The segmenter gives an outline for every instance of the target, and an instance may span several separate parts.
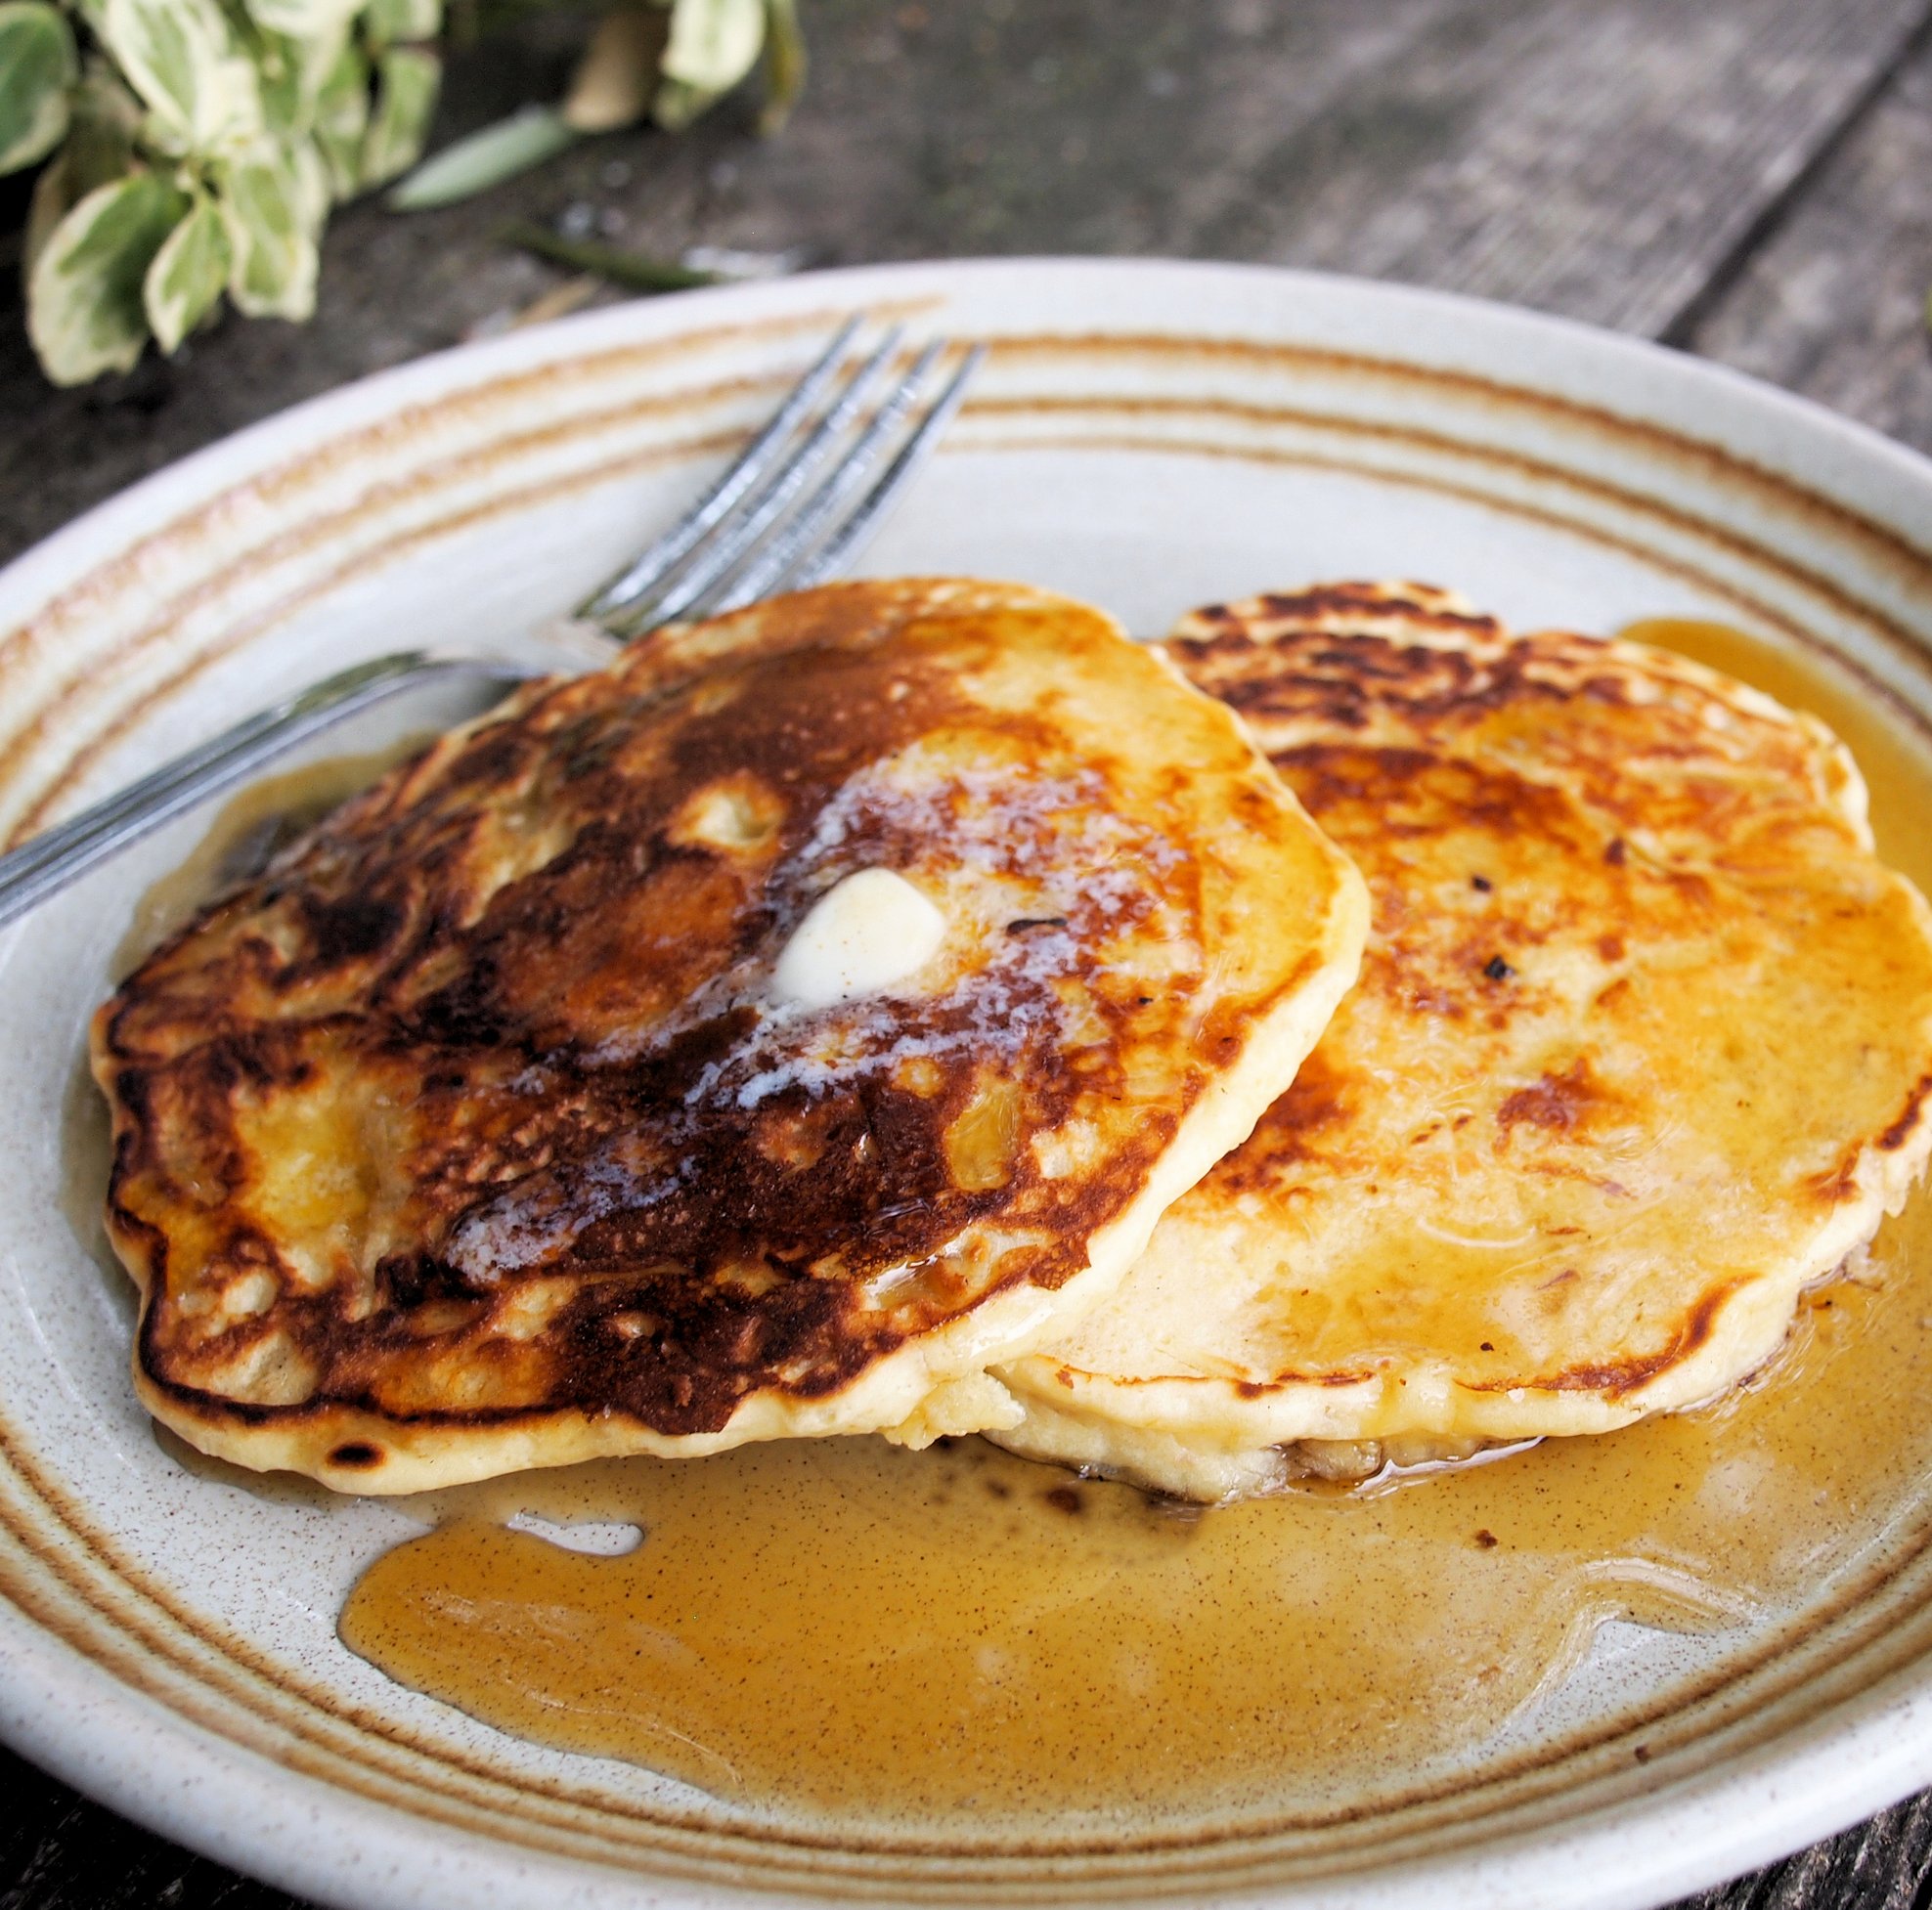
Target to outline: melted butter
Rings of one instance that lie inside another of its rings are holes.
[[[843,879],[812,906],[778,957],[771,981],[775,993],[809,1009],[822,1008],[884,990],[917,973],[937,952],[945,934],[945,918],[924,894],[895,871],[868,867]]]
[[[1692,1629],[1803,1617],[1911,1533],[1932,1474],[1932,1201],[1922,1193],[1883,1230],[1861,1267],[1808,1296],[1778,1360],[1712,1407],[1363,1495],[1310,1492],[1191,1515],[967,1442],[913,1454],[873,1439],[782,1443],[698,1460],[607,1462],[489,1482],[414,1501],[437,1526],[374,1561],[353,1590],[339,1624],[344,1642],[394,1677],[505,1730],[557,1748],[637,1761],[725,1797],[851,1826],[963,1823],[988,1812],[1067,1832],[1320,1802],[1465,1760],[1572,1666],[1605,1618]],[[1647,623],[1628,633],[1689,652],[1826,718],[1862,760],[1882,853],[1932,889],[1932,756],[1894,716],[1837,680],[1719,625]],[[590,1532],[595,1551],[568,1549],[572,1527]]]

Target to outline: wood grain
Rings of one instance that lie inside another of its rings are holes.
[[[229,319],[180,357],[73,393],[51,393],[37,377],[15,310],[0,315],[0,558],[163,462],[303,397],[505,321],[558,282],[557,272],[495,242],[506,220],[575,214],[618,242],[669,256],[696,241],[767,251],[800,247],[818,261],[1056,251],[1234,257],[1375,274],[1522,301],[1646,332],[1670,326],[1891,65],[1927,0],[816,0],[813,90],[783,140],[764,146],[746,137],[748,108],[732,105],[681,142],[636,132],[583,147],[484,200],[404,220],[365,203],[336,218],[327,245],[321,313],[310,327]],[[540,19],[518,40],[492,42],[452,75],[447,132],[559,88],[571,46],[569,23]]]
[[[0,1910],[312,1910],[298,1898],[235,1874],[212,1860],[194,1855],[131,1824],[0,1748],[0,1794],[7,1801],[0,1815]]]
[[[1801,393],[1932,454],[1932,342],[1926,326],[1926,299],[1932,284],[1932,46],[1920,45],[1799,198],[1680,340],[1690,348]]]
[[[11,282],[0,299],[0,560],[147,471],[304,396],[506,322],[562,278],[495,239],[510,218],[589,220],[607,240],[673,257],[694,241],[770,251],[801,247],[821,264],[944,255],[1081,252],[1239,258],[1362,273],[1513,300],[1679,343],[1777,381],[1932,451],[1932,366],[1921,314],[1932,266],[1932,0],[811,0],[814,85],[784,140],[759,146],[735,105],[677,143],[637,132],[584,147],[482,201],[406,220],[359,205],[331,227],[319,321],[306,328],[230,319],[180,356],[73,394],[48,391],[31,366]],[[301,1910],[295,1899],[175,1848],[0,1752],[0,1910]],[[1932,1795],[1690,1903],[1694,1910],[1901,1910],[1932,1901]],[[560,88],[581,20],[542,19],[456,63],[441,123],[444,138]],[[19,220],[24,192],[0,182],[0,229]]]

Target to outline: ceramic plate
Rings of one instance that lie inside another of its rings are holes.
[[[1932,466],[1824,413],[1686,358],[1524,315],[1381,286],[1209,265],[1055,262],[920,266],[839,274],[624,307],[430,359],[294,410],[154,477],[32,551],[0,577],[0,832],[27,833],[277,693],[354,658],[427,638],[508,644],[582,592],[688,497],[851,310],[898,313],[916,331],[994,341],[967,414],[867,561],[873,571],[1004,575],[1088,596],[1146,633],[1191,603],[1320,578],[1408,576],[1453,584],[1511,621],[1606,630],[1646,615],[1718,617],[1883,687],[1909,739],[1932,717]],[[1051,1846],[985,1825],[972,1838],[828,1838],[620,1764],[531,1748],[391,1683],[337,1643],[333,1621],[360,1567],[415,1527],[395,1505],[268,1498],[188,1471],[161,1452],[125,1380],[131,1295],[102,1264],[78,1060],[135,894],[196,839],[190,821],[0,938],[0,1731],[27,1755],[157,1830],[318,1899],[353,1906],[716,1904],[760,1896],[1210,1901],[1256,1892],[1277,1904],[1647,1904],[1770,1859],[1932,1781],[1932,1564],[1904,1531],[1796,1619],[1691,1639],[1611,1627],[1583,1670],[1495,1751],[1421,1787],[1390,1781],[1328,1813]]]

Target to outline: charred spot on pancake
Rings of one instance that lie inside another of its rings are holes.
[[[327,1456],[330,1465],[347,1470],[372,1470],[382,1463],[384,1454],[379,1448],[365,1442],[349,1442],[333,1448]]]
[[[1256,601],[1265,616],[1291,624],[1318,624],[1354,617],[1373,618],[1387,613],[1391,586],[1375,581],[1344,581],[1294,592],[1268,592]],[[1451,604],[1442,594],[1425,586],[1401,586],[1412,624],[1471,633],[1493,633],[1499,627],[1494,618]],[[1253,615],[1253,603],[1237,610],[1227,605],[1214,606],[1205,614],[1217,621],[1244,625]]]
[[[1880,1135],[1877,1145],[1886,1151],[1895,1151],[1901,1148],[1918,1125],[1928,1097],[1932,1097],[1932,1073],[1920,1077],[1909,1095],[1902,1112]]]
[[[1344,1131],[1354,1109],[1343,1079],[1327,1062],[1319,1045],[1302,1066],[1292,1086],[1265,1110],[1246,1144],[1226,1156],[1210,1171],[1209,1182],[1232,1194],[1271,1187],[1279,1173],[1299,1163],[1326,1160],[1328,1139]]]
[[[324,970],[380,953],[401,933],[405,920],[404,910],[395,902],[378,895],[354,894],[324,900],[305,893],[300,899],[314,965]]]
[[[1618,1101],[1597,1078],[1587,1056],[1580,1056],[1560,1074],[1546,1072],[1534,1083],[1508,1095],[1497,1107],[1495,1120],[1501,1138],[1507,1140],[1512,1129],[1522,1124],[1570,1136],[1583,1128],[1596,1115]]]
[[[381,1308],[413,1314],[436,1302],[467,1302],[478,1297],[478,1291],[466,1275],[418,1247],[389,1253],[376,1261],[373,1271],[375,1291]]]
[[[1483,974],[1489,980],[1499,982],[1513,978],[1516,973],[1515,969],[1500,954],[1492,957],[1483,967]]]

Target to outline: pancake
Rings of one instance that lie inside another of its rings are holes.
[[[1204,1499],[1269,1489],[1299,1472],[1349,1477],[1539,1436],[1596,1434],[1719,1394],[1765,1362],[1784,1338],[1801,1288],[1841,1266],[1902,1203],[1932,1144],[1932,916],[1912,886],[1875,860],[1859,771],[1823,725],[1710,670],[1650,648],[1560,632],[1517,636],[1436,589],[1351,585],[1207,609],[1182,620],[1170,649],[1189,677],[1237,708],[1303,804],[1366,874],[1374,920],[1359,986],[1255,1134],[1171,1209],[1117,1294],[1057,1342],[997,1371],[1029,1411],[1002,1444]]]
[[[1120,1279],[1164,1208],[1238,1140],[1291,1078],[1355,973],[1367,908],[1358,876],[1304,816],[1229,713],[1091,609],[1025,587],[936,581],[836,586],[646,638],[601,673],[534,685],[353,800],[145,962],[95,1017],[93,1065],[115,1114],[110,1232],[143,1292],[134,1380],[154,1414],[204,1453],[362,1492],[399,1492],[616,1453],[702,1454],[755,1439],[885,1430],[911,1444],[1019,1417],[985,1367],[1044,1339]]]

